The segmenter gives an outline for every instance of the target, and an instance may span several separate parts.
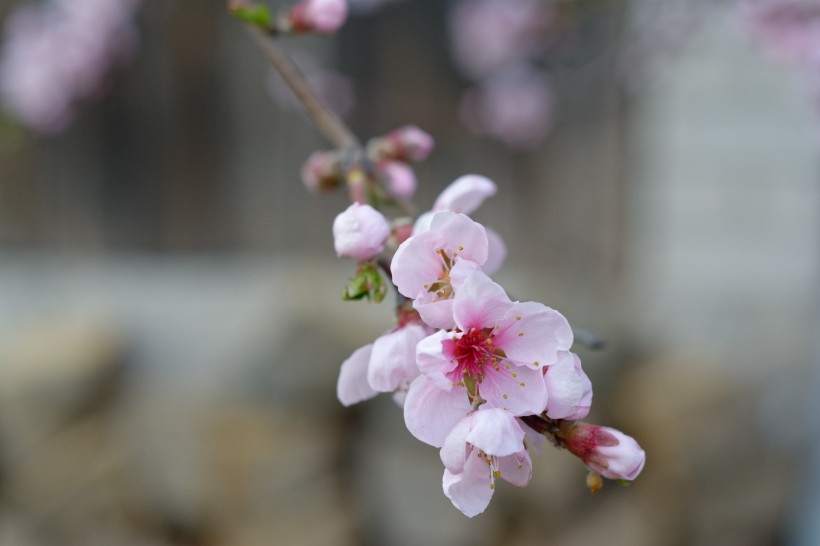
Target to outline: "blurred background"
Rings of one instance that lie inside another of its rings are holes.
[[[0,545],[485,545],[820,545],[820,424],[817,418],[820,293],[820,92],[820,6],[814,0],[701,1],[623,0],[358,0],[346,26],[334,38],[290,37],[283,44],[363,140],[412,123],[434,135],[438,146],[429,160],[416,166],[419,187],[415,201],[424,211],[447,184],[464,173],[486,174],[500,189],[474,217],[499,231],[509,246],[508,262],[495,278],[518,299],[544,302],[609,342],[602,352],[576,348],[596,391],[590,421],[620,428],[635,437],[648,452],[645,471],[628,489],[611,482],[595,497],[584,488],[585,468],[571,456],[548,447],[535,459],[529,488],[499,487],[487,513],[466,519],[442,494],[439,453],[407,434],[400,409],[386,396],[346,410],[334,396],[339,365],[351,352],[393,326],[391,304],[345,303],[338,298],[356,264],[334,256],[330,224],[348,198],[310,195],[300,182],[299,168],[312,151],[328,147],[222,3],[191,0],[0,0],[5,36],[0,54],[0,91],[7,111],[0,123]]]

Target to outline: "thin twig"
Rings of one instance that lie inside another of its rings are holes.
[[[362,150],[362,146],[358,139],[344,123],[319,97],[310,86],[301,72],[265,31],[253,25],[247,25],[248,31],[255,42],[265,54],[268,59],[303,105],[307,113],[324,135],[340,150],[354,149]]]

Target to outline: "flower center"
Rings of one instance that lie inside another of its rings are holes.
[[[498,365],[506,356],[503,350],[493,345],[494,328],[486,328],[480,329],[472,328],[468,331],[462,333],[461,337],[455,340],[454,356],[457,366],[448,374],[448,378],[455,383],[459,383],[463,381],[474,384],[482,381],[486,372],[486,366],[498,371]],[[477,391],[470,394],[477,395]]]
[[[442,271],[435,281],[424,285],[425,289],[434,295],[433,302],[450,299],[453,295],[453,289],[451,285],[449,275],[458,253],[454,251],[451,258],[444,249],[437,249],[436,252],[442,258]]]

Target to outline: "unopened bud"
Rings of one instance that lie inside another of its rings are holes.
[[[390,234],[389,224],[383,215],[368,204],[353,203],[350,207],[336,217],[333,224],[334,246],[337,253],[340,257],[350,257],[361,261],[371,259],[381,252]]]
[[[417,180],[414,172],[408,164],[402,161],[394,161],[386,160],[376,164],[376,172],[382,178],[393,195],[401,199],[410,199],[415,192],[417,185]]]
[[[312,154],[305,163],[302,168],[301,173],[302,180],[305,186],[313,193],[321,193],[333,189],[338,186],[341,181],[342,175],[339,158],[337,153],[328,151],[317,151]]]
[[[344,24],[347,18],[347,4],[345,0],[303,0],[291,8],[289,12],[285,15],[285,19],[290,23],[292,32],[314,32],[322,34],[333,34]]]
[[[556,437],[561,445],[578,457],[593,471],[609,479],[622,480],[633,480],[639,475],[643,468],[645,461],[645,452],[634,439],[617,430],[607,427],[603,427],[582,422],[569,423],[556,433]]]
[[[371,153],[378,159],[392,159],[406,161],[422,161],[430,155],[435,145],[435,141],[429,134],[415,126],[403,126],[379,138],[373,140],[370,146]]]

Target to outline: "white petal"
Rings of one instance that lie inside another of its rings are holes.
[[[463,418],[452,430],[448,435],[440,451],[440,457],[446,468],[454,473],[458,473],[462,472],[466,461],[470,453],[471,449],[467,444],[467,437],[470,432],[472,425],[474,413]]]
[[[392,392],[404,381],[413,380],[418,374],[416,363],[416,344],[427,335],[424,328],[417,325],[410,325],[379,337],[374,343],[367,375],[368,382],[373,389],[380,392]]]
[[[506,456],[522,451],[524,447],[523,441],[525,433],[510,412],[491,408],[480,410],[471,416],[472,420],[470,431],[465,440],[489,455]]]
[[[471,409],[466,389],[462,387],[456,388],[449,392],[439,388],[424,376],[420,376],[412,382],[405,400],[404,411],[405,422],[410,432],[419,440],[435,447],[441,447],[447,436],[455,426]]]
[[[473,517],[483,512],[488,506],[494,491],[491,487],[490,472],[485,462],[479,459],[475,451],[468,459],[464,472],[455,474],[445,469],[443,479],[443,487],[444,493],[458,509],[468,517]]]
[[[367,371],[373,346],[372,343],[358,349],[347,359],[342,363],[337,385],[337,396],[343,405],[348,406],[373,397],[378,393],[371,388],[367,380]]]
[[[470,214],[480,206],[486,198],[495,194],[497,190],[496,184],[484,176],[476,175],[466,175],[459,178],[452,183],[439,195],[433,207],[433,211],[450,211],[458,213]]]

